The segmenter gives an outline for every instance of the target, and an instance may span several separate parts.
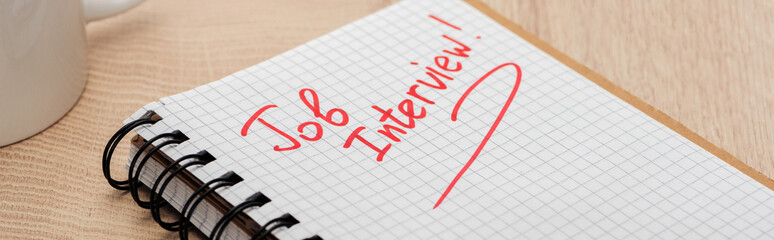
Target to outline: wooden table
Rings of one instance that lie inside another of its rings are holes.
[[[0,149],[0,238],[166,238],[175,237],[154,224],[146,210],[138,208],[127,194],[110,188],[102,177],[100,159],[105,142],[127,116],[146,103],[201,85],[262,61],[384,7],[394,2],[373,0],[267,1],[245,0],[218,5],[219,1],[151,0],[120,16],[88,24],[89,57],[88,84],[78,104],[56,124],[32,138]],[[554,46],[677,120],[769,177],[774,176],[774,88],[774,14],[774,3],[767,1],[603,1],[484,0],[494,9]],[[128,145],[124,143],[113,166],[120,170]]]

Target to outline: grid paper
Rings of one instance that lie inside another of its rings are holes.
[[[774,237],[774,192],[570,69],[461,0],[405,0],[273,58],[209,84],[164,99],[147,107],[165,118],[154,126],[137,130],[145,139],[178,128],[191,138],[188,142],[164,150],[172,158],[206,149],[218,159],[191,172],[204,182],[232,169],[246,181],[218,192],[234,206],[258,190],[273,200],[265,206],[247,212],[260,224],[287,212],[298,218],[301,224],[274,232],[281,239],[298,239],[318,234],[325,239],[469,238],[478,239],[549,238],[715,238],[756,239]],[[441,37],[445,34],[471,47],[470,58],[449,58],[462,63],[463,70],[449,74],[454,80],[444,82],[448,88],[440,91],[421,86],[421,95],[436,102],[433,106],[412,98],[417,108],[425,107],[428,114],[394,144],[381,163],[376,161],[376,153],[356,140],[348,150],[342,147],[347,136],[359,125],[367,128],[362,135],[380,147],[391,141],[375,132],[382,126],[372,105],[396,110],[416,78],[432,82],[425,74],[424,66],[435,66],[432,58],[457,45]],[[435,202],[476,149],[502,107],[513,84],[514,70],[498,71],[476,88],[461,107],[458,122],[450,121],[451,110],[464,91],[495,66],[510,62],[520,65],[522,72],[521,84],[511,106],[485,148],[438,208],[432,209]],[[315,117],[299,99],[298,90],[312,88],[319,94],[321,109],[342,108],[349,114],[349,124],[337,128]],[[272,150],[273,145],[290,146],[287,140],[255,121],[244,138],[239,131],[253,113],[266,104],[276,104],[261,117],[294,137],[303,145],[298,149],[279,152]],[[297,125],[309,121],[320,122],[324,133],[321,141],[311,142],[298,138]],[[427,16],[431,14],[462,29],[458,31]],[[141,109],[130,120],[145,112]]]

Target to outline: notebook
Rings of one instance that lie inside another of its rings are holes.
[[[570,59],[477,2],[454,0],[404,0],[259,64],[194,89],[146,105],[125,121],[139,136],[127,168],[137,172],[134,155],[156,150],[137,181],[151,188],[159,178],[171,181],[161,198],[189,218],[182,220],[209,237],[219,227],[223,238],[332,239],[413,239],[654,238],[724,238],[747,239],[774,238],[774,182],[658,111]],[[193,195],[198,187],[214,179],[226,185],[209,192],[205,202],[190,208],[212,184]],[[189,156],[168,169],[174,169],[199,160],[201,164],[184,168],[175,178],[160,174],[172,161]],[[254,201],[257,193],[270,200],[249,208],[231,211],[248,199]],[[218,221],[238,213],[240,221]],[[185,135],[176,143],[172,132],[176,130]],[[152,139],[151,147],[139,149],[141,144]],[[153,115],[156,120],[132,125]],[[231,171],[231,180],[219,179]]]

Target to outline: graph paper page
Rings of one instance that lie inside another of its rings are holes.
[[[178,128],[190,138],[189,142],[164,150],[172,159],[205,149],[218,159],[191,172],[205,182],[231,169],[244,178],[244,182],[218,192],[235,206],[257,190],[272,199],[269,204],[246,212],[260,224],[288,212],[300,221],[298,225],[274,232],[281,239],[297,239],[317,234],[325,239],[401,239],[628,238],[774,238],[774,192],[600,87],[462,1],[432,0],[405,0],[273,58],[209,84],[161,100],[154,110],[164,118],[156,126],[137,130],[146,139]]]

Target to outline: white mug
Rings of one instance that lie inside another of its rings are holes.
[[[85,22],[107,17],[129,9],[140,3],[143,0],[0,0],[0,147],[16,142],[38,133],[54,123],[68,112],[77,101],[83,90],[86,82],[86,49]]]

